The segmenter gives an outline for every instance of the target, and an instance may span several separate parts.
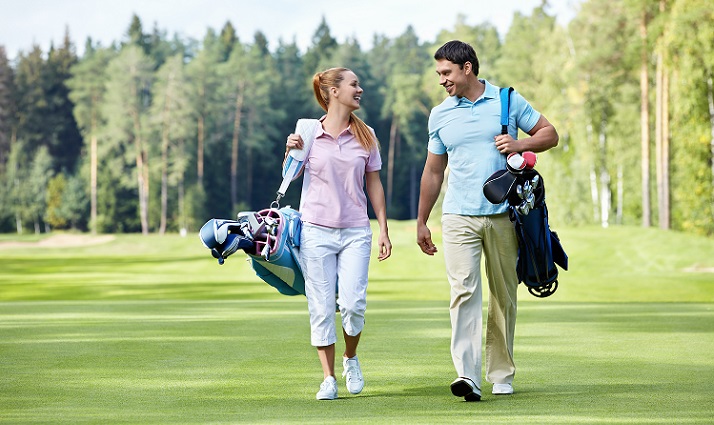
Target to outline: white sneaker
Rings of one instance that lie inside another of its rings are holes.
[[[348,358],[343,357],[343,365],[344,369],[342,376],[346,378],[346,384],[348,391],[352,394],[359,394],[362,390],[364,386],[364,382],[358,358],[356,357]]]
[[[336,379],[332,376],[328,376],[324,380],[320,386],[320,390],[317,392],[316,397],[317,400],[333,400],[338,397],[337,388],[337,383]]]
[[[508,383],[504,384],[495,384],[493,385],[492,394],[497,395],[508,395],[513,394],[514,390],[512,384]]]

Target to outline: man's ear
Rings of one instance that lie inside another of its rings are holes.
[[[464,63],[464,73],[468,75],[468,74],[473,72],[473,67],[471,62],[469,61],[468,61]]]

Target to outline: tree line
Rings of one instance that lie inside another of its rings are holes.
[[[337,40],[323,18],[305,51],[282,39],[274,49],[259,30],[250,41],[240,40],[231,21],[218,31],[209,27],[201,40],[185,39],[157,28],[146,32],[138,15],[132,18],[124,39],[106,47],[88,38],[80,58],[68,32],[61,44],[44,52],[36,45],[11,60],[0,44],[0,232],[42,232],[54,229],[76,229],[95,232],[159,232],[194,231],[210,217],[232,218],[238,211],[264,209],[275,199],[286,137],[300,117],[319,117],[322,113],[312,96],[311,79],[314,72],[338,65],[354,69],[365,91],[360,116],[377,131],[383,162],[382,174],[390,219],[413,219],[416,215],[421,171],[426,155],[428,113],[445,96],[434,70],[433,51],[446,41],[459,38],[475,46],[481,65],[480,76],[499,86],[513,86],[555,125],[562,139],[558,147],[539,156],[538,167],[546,182],[551,221],[564,224],[639,225],[714,235],[714,5],[705,0],[586,0],[568,26],[559,25],[545,2],[528,13],[515,13],[509,30],[503,35],[489,22],[469,26],[464,15],[432,40],[420,40],[411,26],[394,39],[375,33],[371,49],[365,51],[355,39]],[[299,189],[292,188],[281,203],[298,205]]]

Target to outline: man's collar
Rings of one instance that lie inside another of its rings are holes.
[[[472,103],[468,98],[456,96],[451,96],[450,99],[452,103],[452,106],[457,106],[465,102],[469,105],[476,103],[480,99],[490,99],[498,97],[498,88],[494,86],[484,79],[479,79],[485,86],[484,91],[480,97],[476,101]]]

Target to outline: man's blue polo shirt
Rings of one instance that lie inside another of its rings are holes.
[[[448,154],[448,185],[442,209],[444,214],[454,214],[474,216],[493,215],[507,212],[507,203],[496,205],[490,203],[483,195],[482,185],[493,173],[506,167],[506,155],[501,154],[495,147],[494,137],[501,133],[499,88],[485,80],[481,80],[485,85],[484,93],[473,103],[464,97],[451,96],[432,109],[428,123],[429,136],[428,151],[437,155]],[[517,138],[517,127],[526,132],[530,131],[537,123],[541,115],[517,92],[512,91],[509,119],[509,133],[513,138]]]

